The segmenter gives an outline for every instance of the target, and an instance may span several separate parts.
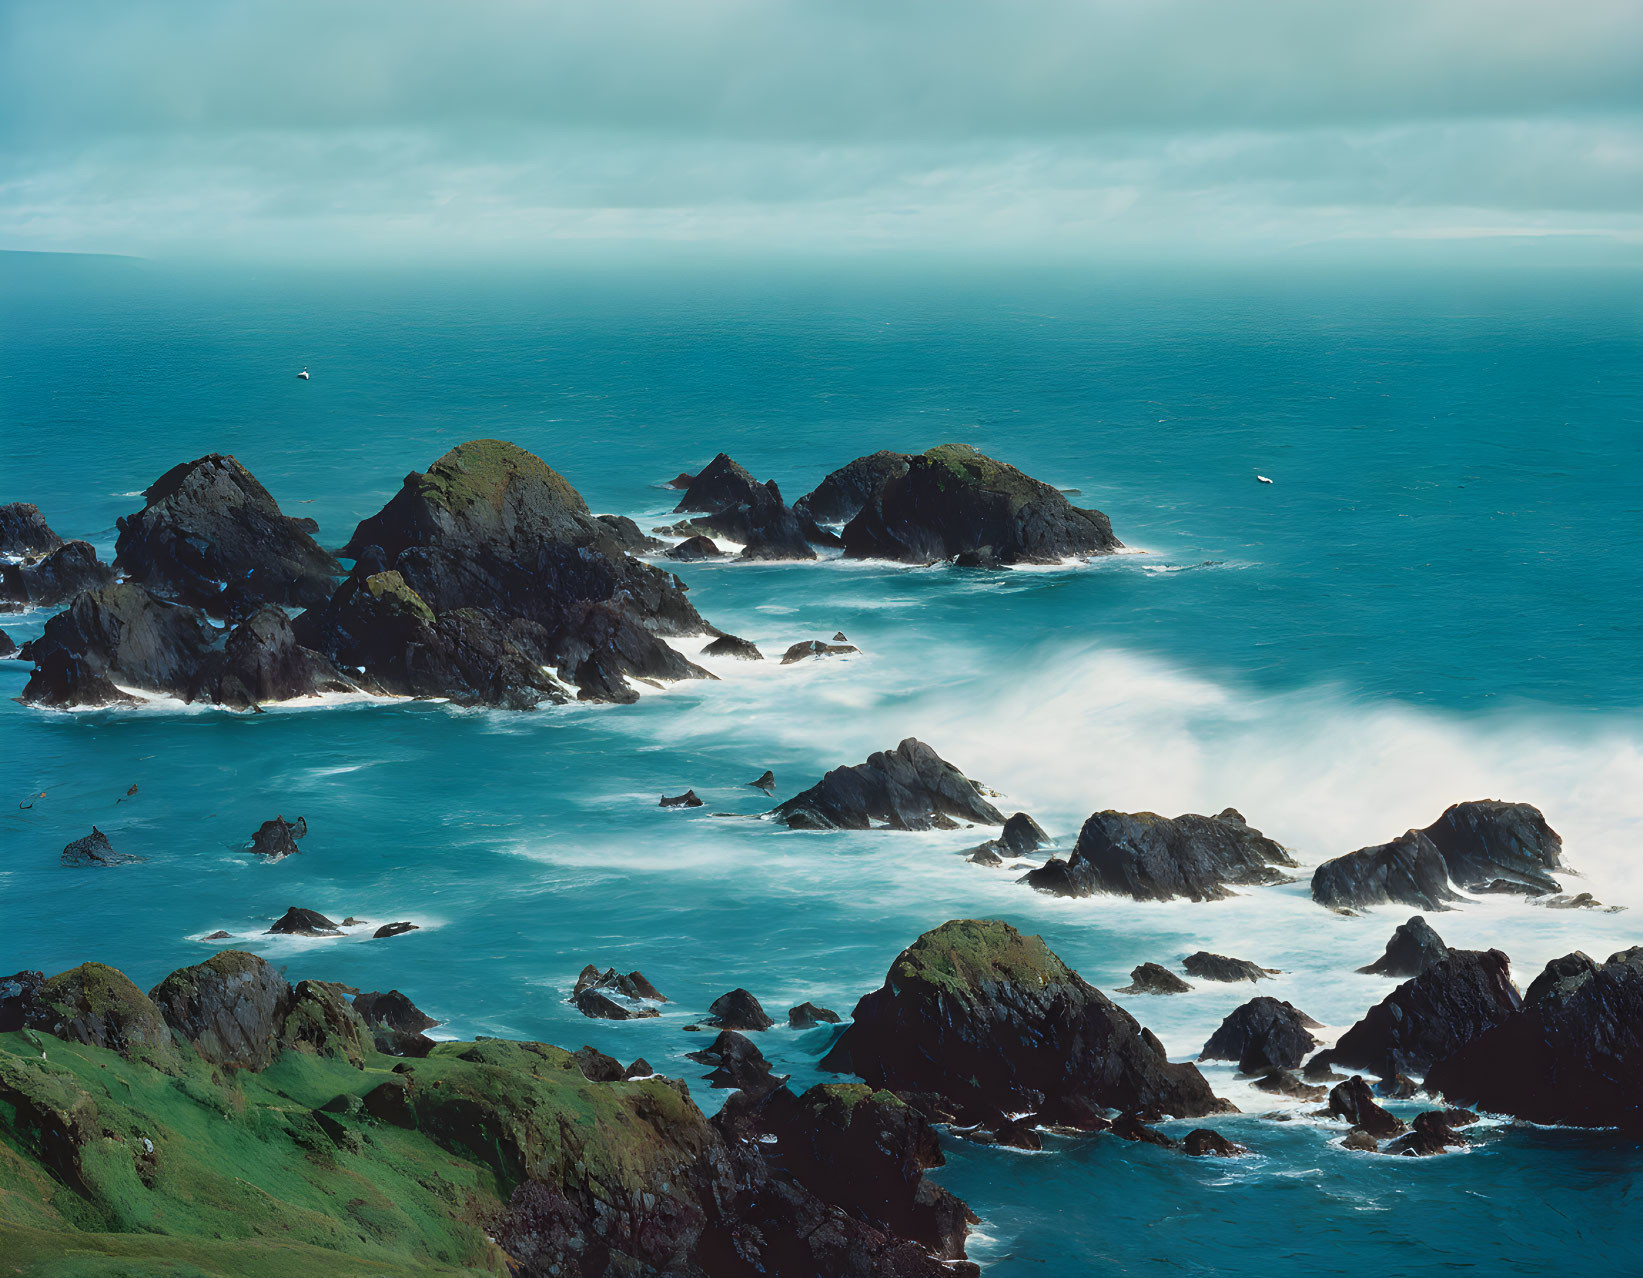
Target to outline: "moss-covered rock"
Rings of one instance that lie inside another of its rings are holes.
[[[244,951],[224,950],[199,964],[173,972],[149,993],[171,1028],[193,1045],[202,1058],[213,1064],[257,1070],[268,1066],[280,1049],[279,1038],[294,997],[284,977],[261,957]]]
[[[47,979],[41,986],[32,1008],[25,1012],[25,1024],[64,1039],[102,1047],[129,1059],[146,1061],[162,1069],[175,1069],[180,1059],[169,1028],[158,1007],[120,971],[99,963],[89,962]]]
[[[936,1094],[963,1117],[996,1124],[1006,1115],[1026,1111],[1075,1126],[1101,1126],[1104,1109],[1194,1117],[1228,1110],[1193,1065],[1170,1063],[1156,1037],[1066,966],[1037,935],[1024,935],[1002,921],[955,920],[925,934],[894,960],[883,987],[857,1003],[853,1022],[822,1063],[823,1068],[857,1073],[876,1087]]]

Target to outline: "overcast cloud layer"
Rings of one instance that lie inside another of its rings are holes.
[[[0,0],[0,247],[167,254],[330,256],[412,253],[506,257],[642,241],[833,251],[880,247],[1084,255],[1262,251],[1439,240],[1578,243],[1634,259],[1643,243],[1643,0],[1246,0],[907,0],[601,0],[595,4],[403,0],[386,3],[91,3]]]

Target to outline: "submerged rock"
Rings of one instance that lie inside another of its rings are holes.
[[[770,1028],[774,1023],[753,995],[743,988],[738,988],[716,998],[710,1006],[707,1023],[727,1029],[761,1031]]]
[[[1202,1128],[1191,1131],[1183,1141],[1184,1150],[1190,1156],[1240,1157],[1250,1153],[1248,1147],[1229,1140],[1211,1129]]]
[[[721,635],[701,649],[702,654],[707,656],[726,657],[752,661],[763,660],[763,655],[753,643],[732,635]]]
[[[1311,893],[1315,902],[1333,908],[1357,908],[1388,903],[1400,903],[1431,911],[1448,910],[1448,902],[1462,899],[1450,887],[1446,863],[1436,845],[1422,831],[1411,830],[1388,843],[1364,848],[1318,865],[1312,880]]]
[[[1131,970],[1131,985],[1121,988],[1117,992],[1127,994],[1145,994],[1166,995],[1190,992],[1194,988],[1172,971],[1156,963],[1144,963]]]
[[[872,454],[857,458],[829,474],[810,492],[794,503],[794,512],[821,522],[837,524],[848,522],[892,480],[906,475],[911,459],[905,454],[882,450]]]
[[[296,842],[307,835],[307,827],[305,819],[299,816],[296,822],[287,822],[281,815],[262,824],[252,838],[249,851],[276,861],[300,852]]]
[[[1438,934],[1422,916],[1416,915],[1394,931],[1381,958],[1369,965],[1358,969],[1359,973],[1397,977],[1414,977],[1450,956],[1451,952]]]
[[[1331,1114],[1344,1119],[1355,1128],[1361,1129],[1376,1140],[1389,1138],[1407,1130],[1407,1125],[1377,1104],[1370,1088],[1362,1077],[1355,1075],[1331,1089],[1328,1099],[1328,1107]]]
[[[884,558],[914,563],[930,563],[969,554],[985,554],[1001,563],[1048,562],[1115,551],[1121,547],[1105,514],[1074,508],[1060,492],[963,444],[947,444],[908,458],[907,472],[890,477],[875,491],[842,532],[846,558]]]
[[[859,649],[853,645],[843,644],[831,644],[817,640],[794,643],[785,651],[780,664],[789,665],[810,658],[858,653]]]
[[[83,541],[71,541],[49,552],[39,559],[12,563],[0,563],[0,604],[21,608],[53,607],[62,604],[79,593],[111,583],[115,577],[114,570],[100,561],[93,547]]]
[[[1205,1045],[1199,1059],[1236,1060],[1240,1072],[1251,1073],[1298,1068],[1317,1042],[1309,1030],[1320,1028],[1320,1024],[1286,1001],[1263,996],[1249,1001],[1227,1016]]]
[[[1402,1073],[1421,1074],[1514,1013],[1522,1002],[1511,982],[1508,956],[1496,949],[1485,952],[1459,950],[1414,978],[1400,985],[1346,1032],[1326,1054],[1330,1064],[1368,1070],[1388,1079]]]
[[[315,911],[293,906],[288,908],[287,912],[268,929],[269,934],[296,935],[313,937],[341,936],[341,930],[334,922]]]
[[[794,829],[868,829],[875,821],[903,831],[953,827],[959,820],[1002,826],[1005,817],[982,796],[979,786],[921,742],[909,737],[893,751],[873,753],[864,764],[832,769],[818,784],[778,806],[772,814]]]
[[[1554,960],[1534,983],[1521,1009],[1506,1016],[1435,1063],[1425,1076],[1426,1089],[1450,1101],[1542,1124],[1620,1128],[1631,1139],[1643,1132],[1643,979],[1642,952],[1634,950],[1612,955],[1601,967],[1579,953]]]
[[[688,790],[682,794],[675,796],[661,796],[658,806],[665,807],[703,807],[703,801],[695,794],[694,790]]]
[[[1100,1109],[1110,1108],[1193,1117],[1228,1110],[1192,1064],[1170,1064],[1155,1036],[1062,963],[1037,936],[1026,936],[998,921],[954,921],[923,935],[893,962],[883,988],[862,998],[854,1010],[853,1021],[821,1064],[824,1069],[859,1074],[874,1086],[934,1094],[957,1115],[992,1123],[1009,1113],[1034,1112],[1048,1121],[1087,1128],[1103,1125]]]
[[[64,847],[61,856],[61,865],[77,868],[116,865],[145,862],[147,858],[131,854],[124,854],[115,851],[104,833],[94,826],[90,834],[72,842]]]
[[[1279,974],[1278,969],[1265,969],[1251,961],[1200,951],[1188,956],[1183,961],[1183,967],[1189,974],[1204,980],[1228,983],[1245,982],[1255,982]]]
[[[29,557],[42,556],[61,547],[64,542],[49,526],[36,505],[24,502],[0,503],[0,554]]]
[[[262,602],[301,608],[320,604],[329,596],[342,566],[312,539],[312,522],[285,516],[267,490],[232,456],[213,454],[171,468],[144,492],[145,508],[119,520],[115,564],[136,581],[157,592],[203,608],[219,616],[241,615]]]
[[[1068,861],[1053,860],[1027,874],[1023,881],[1038,889],[1059,895],[1080,896],[1101,893],[1125,895],[1142,900],[1165,900],[1184,897],[1197,901],[1221,899],[1234,894],[1230,888],[1291,881],[1279,868],[1295,864],[1279,844],[1250,827],[1234,809],[1227,809],[1213,818],[1189,814],[1169,820],[1152,813],[1097,812],[1086,821]]]
[[[1281,1069],[1271,1069],[1254,1082],[1253,1086],[1262,1091],[1306,1101],[1324,1100],[1328,1090],[1324,1086],[1305,1083],[1289,1070]]]

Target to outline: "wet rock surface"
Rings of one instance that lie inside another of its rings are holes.
[[[1237,811],[1228,808],[1213,818],[1190,814],[1171,819],[1151,813],[1098,812],[1085,822],[1073,851],[1065,862],[1055,859],[1026,875],[1023,881],[1040,890],[1071,897],[1110,892],[1140,900],[1166,900],[1183,897],[1196,901],[1217,900],[1232,895],[1232,888],[1290,881],[1283,868],[1295,864],[1281,846],[1248,825]]]
[[[1236,1060],[1240,1072],[1251,1073],[1298,1068],[1317,1042],[1310,1031],[1321,1027],[1319,1023],[1288,1002],[1264,996],[1248,1001],[1226,1017],[1201,1051],[1199,1059]]]
[[[1248,960],[1200,951],[1183,959],[1182,966],[1188,974],[1204,980],[1226,983],[1256,982],[1279,974],[1277,970],[1264,968]]]
[[[111,583],[115,578],[114,570],[100,561],[93,547],[83,541],[70,541],[36,559],[12,563],[0,563],[0,607],[25,608],[53,607],[62,604],[78,593]]]
[[[832,769],[818,784],[778,806],[772,814],[794,829],[869,829],[875,821],[903,831],[954,827],[960,820],[1002,826],[1005,817],[982,796],[978,785],[919,740],[907,738],[893,751],[873,753],[864,764]]]
[[[254,854],[277,861],[299,852],[298,841],[307,835],[307,827],[305,819],[299,816],[295,822],[288,822],[280,815],[271,820],[264,822],[253,835],[249,850]]]
[[[293,906],[288,908],[287,912],[268,929],[269,934],[294,935],[313,937],[340,936],[341,931],[337,924],[318,912],[300,907]]]
[[[734,1030],[762,1031],[770,1028],[774,1023],[754,996],[745,989],[737,988],[715,999],[709,1007],[709,1015],[706,1023]]]
[[[795,513],[823,523],[841,524],[853,519],[869,501],[873,500],[888,482],[906,474],[910,460],[908,455],[884,450],[857,458],[829,474],[811,491],[794,503]]]
[[[1174,972],[1158,964],[1144,963],[1131,970],[1131,985],[1118,989],[1118,993],[1166,995],[1190,992],[1194,988]]]
[[[77,868],[113,866],[144,862],[146,858],[136,855],[117,852],[112,846],[108,838],[100,829],[93,827],[91,833],[66,845],[61,854],[61,865]]]
[[[1449,957],[1450,951],[1439,935],[1422,916],[1417,915],[1398,927],[1389,939],[1382,957],[1371,964],[1358,969],[1360,973],[1404,978],[1416,976]]]
[[[1411,830],[1388,843],[1364,848],[1321,864],[1314,873],[1311,887],[1312,899],[1327,907],[1352,909],[1388,903],[1400,903],[1428,911],[1448,910],[1449,903],[1461,899],[1450,886],[1446,864],[1441,852],[1422,831]]]
[[[64,542],[50,527],[37,506],[26,502],[0,503],[0,554],[15,556],[36,557],[47,554],[61,546]]]

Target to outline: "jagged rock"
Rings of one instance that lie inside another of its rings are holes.
[[[1450,956],[1451,952],[1437,933],[1422,916],[1416,915],[1395,930],[1388,942],[1383,956],[1374,963],[1358,969],[1359,973],[1397,977],[1414,977]]]
[[[1240,1157],[1249,1153],[1248,1147],[1231,1141],[1211,1129],[1199,1128],[1189,1133],[1183,1143],[1184,1150],[1190,1156]]]
[[[292,906],[288,908],[287,912],[268,929],[268,934],[297,935],[312,937],[338,936],[342,933],[336,924],[318,912],[304,908]]]
[[[911,459],[905,454],[883,450],[857,458],[829,474],[810,492],[794,503],[794,512],[824,523],[848,523],[891,480],[906,474]]]
[[[1444,1112],[1428,1111],[1420,1114],[1414,1119],[1411,1131],[1388,1144],[1380,1152],[1390,1155],[1417,1156],[1430,1156],[1443,1153],[1448,1149],[1464,1147],[1470,1143],[1468,1137],[1454,1130]]]
[[[266,857],[276,861],[300,852],[296,842],[307,835],[306,820],[300,816],[295,823],[287,822],[282,815],[261,824],[252,839],[249,850],[254,854]]]
[[[1156,963],[1144,963],[1131,970],[1131,985],[1121,988],[1117,992],[1127,994],[1149,994],[1166,995],[1190,992],[1193,987],[1173,972]]]
[[[1528,804],[1485,800],[1456,803],[1423,832],[1443,855],[1450,879],[1472,891],[1472,885],[1492,882],[1522,885],[1531,895],[1561,892],[1561,884],[1547,872],[1561,867],[1562,841],[1538,809]]]
[[[1503,952],[1456,950],[1449,957],[1396,988],[1344,1034],[1327,1054],[1330,1064],[1368,1070],[1388,1079],[1399,1073],[1423,1074],[1433,1065],[1512,1015],[1522,1002],[1510,979],[1509,959]]]
[[[659,1011],[653,1007],[635,1006],[618,1002],[603,991],[596,989],[589,989],[576,994],[572,1001],[583,1015],[596,1019],[621,1020],[651,1018],[659,1015]]]
[[[838,539],[820,528],[812,519],[802,518],[784,504],[776,483],[759,484],[745,469],[721,452],[689,485],[675,511],[700,513],[690,521],[691,532],[706,532],[743,545],[743,559],[770,560],[810,560],[816,557],[810,543],[833,544]]]
[[[13,1015],[20,1016],[23,1028],[38,1030],[63,1039],[105,1048],[129,1060],[142,1060],[170,1073],[180,1060],[161,1010],[118,970],[91,961],[34,984],[31,972],[7,979],[17,988]]]
[[[0,554],[16,556],[34,557],[47,554],[63,545],[62,539],[49,527],[37,506],[31,503],[13,502],[0,505]]]
[[[858,653],[859,649],[853,645],[843,644],[831,644],[816,640],[794,643],[785,652],[781,660],[782,665],[794,664],[802,660],[817,657]]]
[[[611,968],[602,972],[590,963],[584,967],[578,977],[573,993],[578,993],[590,988],[595,988],[616,994],[624,998],[663,1002],[669,1001],[641,972],[637,971],[622,974]]]
[[[768,795],[774,793],[775,783],[773,772],[766,770],[760,777],[748,783],[752,787],[760,789]]]
[[[590,1018],[619,1020],[648,1018],[660,1015],[658,1010],[647,1003],[668,1001],[641,973],[636,971],[623,975],[611,968],[602,972],[590,963],[579,974],[571,998],[577,1009]]]
[[[1267,1072],[1252,1084],[1259,1090],[1300,1100],[1313,1101],[1323,1100],[1328,1092],[1324,1086],[1304,1083],[1288,1070],[1274,1069]]]
[[[1112,1121],[1110,1130],[1113,1135],[1128,1141],[1149,1144],[1162,1148],[1173,1149],[1179,1147],[1179,1142],[1141,1121],[1140,1116],[1133,1112],[1125,1112]]]
[[[94,826],[90,834],[66,845],[61,854],[61,865],[78,868],[108,866],[144,862],[147,858],[135,855],[116,852],[103,832]]]
[[[1298,1068],[1317,1041],[1309,1031],[1321,1025],[1289,1003],[1263,995],[1249,1001],[1227,1016],[1205,1045],[1199,1059],[1235,1060],[1241,1073]]]
[[[1363,848],[1317,866],[1310,889],[1314,901],[1332,908],[1355,908],[1397,902],[1430,911],[1448,910],[1448,902],[1462,899],[1450,888],[1446,863],[1441,852],[1423,831],[1413,830],[1386,844]]]
[[[26,703],[54,709],[137,704],[138,699],[124,692],[109,679],[105,671],[80,655],[53,648],[38,659],[20,699]]]
[[[417,924],[407,921],[397,921],[380,926],[373,934],[373,939],[386,939],[405,934],[411,931],[420,930]]]
[[[967,859],[977,864],[1002,865],[1006,856],[1016,857],[1029,855],[1044,845],[1053,842],[1044,830],[1025,812],[1017,812],[1008,819],[998,837],[984,842],[966,853]]]
[[[716,998],[710,1006],[707,1023],[728,1029],[760,1031],[770,1028],[774,1023],[753,995],[743,988],[738,988]]]
[[[745,469],[724,453],[720,453],[690,481],[675,509],[676,513],[699,512],[714,512],[725,507],[757,500],[765,488]]]
[[[660,807],[703,807],[703,801],[695,794],[694,790],[688,790],[682,794],[675,796],[662,796],[659,803]]]
[[[1425,1079],[1427,1090],[1450,1101],[1543,1124],[1620,1128],[1631,1138],[1643,1131],[1643,970],[1636,950],[1612,955],[1600,968],[1578,953],[1554,960],[1534,983],[1522,1008],[1458,1047],[1432,1066]]]
[[[1355,1075],[1336,1086],[1329,1093],[1328,1104],[1329,1112],[1347,1121],[1355,1128],[1360,1128],[1376,1139],[1385,1139],[1402,1133],[1408,1128],[1405,1123],[1382,1108],[1375,1101],[1370,1088],[1362,1077]]]
[[[16,643],[4,631],[0,629],[0,660],[13,658],[17,655],[18,649]]]
[[[1279,868],[1295,864],[1281,846],[1247,825],[1240,814],[1228,808],[1213,818],[1189,813],[1170,820],[1151,813],[1097,812],[1086,821],[1068,860],[1054,859],[1025,875],[1023,881],[1040,890],[1071,897],[1110,892],[1148,901],[1186,897],[1196,901],[1221,899],[1234,894],[1230,888],[1290,881]]]
[[[1278,969],[1268,969],[1258,966],[1251,961],[1200,951],[1187,957],[1182,964],[1187,973],[1204,980],[1228,983],[1245,982],[1255,982],[1279,974]]]
[[[205,941],[212,942],[230,939],[232,935],[224,930],[218,929],[201,938]]]
[[[902,830],[949,828],[958,820],[1002,825],[1005,817],[982,797],[979,786],[921,742],[909,737],[891,752],[876,752],[863,764],[833,769],[818,784],[778,806],[772,814],[794,829],[868,829],[874,821]]]
[[[635,1059],[624,1071],[622,1076],[624,1080],[640,1079],[655,1076],[657,1072],[643,1057]]]
[[[232,456],[212,454],[170,469],[145,491],[145,509],[119,520],[115,563],[131,578],[153,590],[226,617],[247,613],[261,602],[301,608],[321,604],[330,594],[341,569],[335,558],[316,544],[306,521],[285,516],[266,489]]]
[[[139,584],[119,582],[77,595],[66,609],[49,619],[41,636],[24,647],[24,657],[43,665],[48,657],[59,652],[79,656],[90,671],[116,680],[122,685],[180,695],[190,687],[214,640],[214,633],[199,609],[163,602]]]
[[[1116,1108],[1193,1117],[1227,1110],[1193,1065],[1169,1063],[1155,1037],[1058,959],[1038,936],[1024,936],[1003,922],[954,921],[923,935],[893,962],[883,988],[858,1001],[851,1024],[821,1063],[824,1070],[856,1072],[874,1086],[935,1094],[955,1113],[990,1123],[1009,1113],[1035,1112],[1046,1120],[1089,1129],[1104,1123],[1100,1109]]]
[[[842,1020],[836,1012],[807,1001],[789,1009],[789,1026],[796,1028],[807,1028],[820,1023],[837,1024]]]
[[[346,1062],[360,1068],[374,1045],[386,1051],[386,1044],[374,1044],[372,1033],[348,1001],[346,988],[329,982],[303,979],[293,988],[290,1008],[279,1030],[279,1048],[296,1050]]]
[[[666,558],[678,561],[687,562],[719,558],[723,557],[723,553],[712,539],[706,536],[698,535],[688,538],[663,552]]]
[[[696,477],[686,472],[682,472],[662,486],[674,490],[687,490]]]
[[[484,619],[485,642],[475,633],[463,636],[507,683],[526,688],[516,661],[555,668],[588,699],[627,701],[637,696],[625,678],[672,679],[712,677],[671,648],[661,637],[712,632],[688,600],[680,579],[626,553],[610,526],[591,516],[584,501],[565,479],[532,454],[500,440],[474,440],[451,449],[424,473],[412,472],[383,510],[360,524],[343,553],[357,558],[353,582],[389,576],[403,606],[397,613],[366,609],[359,617],[337,616],[348,599],[338,598],[298,624],[303,641],[386,684],[406,679],[406,613],[425,627],[409,626],[417,643],[429,642],[425,626],[444,633],[451,614],[467,614],[471,631]],[[451,691],[416,687],[410,694],[473,697],[493,682],[459,664]],[[424,682],[436,683],[451,662],[438,659],[423,669]]]
[[[606,514],[596,516],[596,520],[606,532],[612,545],[630,554],[644,553],[663,549],[666,543],[644,533],[633,519],[625,516]]]
[[[359,685],[339,671],[327,657],[298,643],[292,622],[283,610],[271,605],[257,608],[230,632],[221,652],[204,660],[186,692],[186,700],[209,700],[231,708],[248,709],[266,702],[278,702],[330,693],[359,692]]]
[[[963,444],[947,444],[908,458],[907,472],[886,479],[845,527],[842,536],[846,558],[883,558],[927,564],[964,555],[986,555],[1003,563],[1054,562],[1075,556],[1109,553],[1121,548],[1105,514],[1074,508],[1060,492]]]
[[[620,1080],[623,1076],[623,1068],[618,1060],[587,1045],[572,1053],[585,1077],[592,1082],[612,1082]]]
[[[367,1025],[380,1025],[406,1033],[418,1033],[441,1023],[416,1007],[408,997],[395,988],[386,992],[366,991],[354,996],[353,1007]]]
[[[748,641],[732,635],[721,635],[701,649],[702,655],[718,657],[728,657],[744,660],[764,660],[763,655],[755,645]]]
[[[0,563],[0,604],[21,608],[53,607],[62,604],[79,593],[111,583],[115,577],[114,570],[100,561],[93,547],[84,541],[69,541],[38,559],[11,563]]]
[[[836,631],[833,637],[833,642],[838,643],[843,643],[848,642],[847,637],[842,631]]]
[[[24,1028],[27,1016],[39,1005],[40,991],[46,979],[40,970],[25,970],[6,977],[0,977],[0,1033],[14,1032]]]
[[[688,1059],[713,1066],[712,1072],[706,1078],[714,1089],[737,1089],[755,1094],[773,1089],[783,1081],[772,1074],[771,1066],[755,1044],[741,1033],[727,1027],[722,1030],[708,1047],[686,1055]]]

